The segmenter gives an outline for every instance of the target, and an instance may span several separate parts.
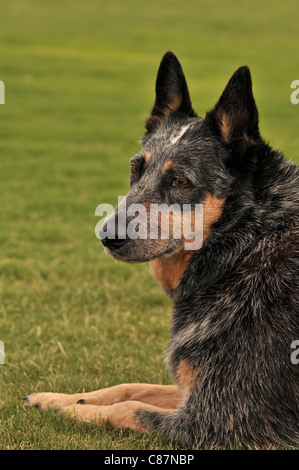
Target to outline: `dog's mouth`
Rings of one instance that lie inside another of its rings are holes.
[[[116,259],[125,262],[132,263],[147,262],[157,258],[169,256],[182,249],[182,244],[181,240],[145,240],[141,239],[135,240],[114,240],[104,239],[102,242],[106,253],[112,256]]]

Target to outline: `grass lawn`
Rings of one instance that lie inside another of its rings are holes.
[[[163,352],[167,344],[170,303],[150,274],[147,265],[124,265],[105,255],[94,231],[97,220],[94,213],[97,205],[104,202],[116,205],[118,195],[125,195],[128,189],[128,161],[140,148],[139,140],[143,133],[143,124],[153,103],[156,73],[162,55],[170,48],[179,56],[187,77],[194,107],[201,116],[214,105],[229,78],[238,66],[247,64],[251,69],[263,136],[276,148],[283,150],[288,158],[299,161],[299,105],[290,104],[291,82],[299,79],[298,60],[298,24],[299,4],[290,0],[257,1],[155,0],[145,2],[134,0],[26,0],[2,0],[0,26],[0,78],[5,84],[5,105],[0,105],[0,196],[1,206],[0,229],[0,340],[5,343],[5,365],[0,365],[0,449],[172,449],[171,445],[155,437],[142,436],[129,431],[120,433],[108,426],[102,428],[66,420],[55,413],[23,408],[20,397],[39,391],[76,392],[93,390],[123,382],[171,383],[171,378],[164,366]]]

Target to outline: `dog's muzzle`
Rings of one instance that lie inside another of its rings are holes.
[[[107,248],[113,250],[117,250],[123,246],[125,245],[128,240],[125,232],[123,231],[119,232],[118,227],[118,223],[117,216],[116,214],[113,230],[109,229],[109,224],[105,223],[100,231],[100,237],[103,245]]]

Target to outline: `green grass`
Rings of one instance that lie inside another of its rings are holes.
[[[1,200],[0,237],[0,338],[6,346],[6,364],[0,366],[0,449],[168,449],[170,445],[155,437],[141,436],[129,431],[121,433],[107,426],[102,428],[66,420],[56,414],[24,409],[19,397],[38,391],[72,392],[90,390],[126,382],[170,383],[171,379],[163,363],[163,352],[167,344],[170,303],[151,276],[146,265],[134,266],[119,263],[106,256],[94,234],[96,205],[104,202],[116,204],[118,195],[125,195],[128,189],[128,161],[140,147],[138,142],[143,132],[143,123],[153,103],[156,72],[163,53],[170,49],[178,55],[186,73],[194,106],[201,116],[214,105],[231,74],[241,65],[248,64],[252,72],[255,96],[259,107],[262,134],[273,146],[284,151],[288,158],[299,161],[299,107],[290,103],[290,83],[298,78],[298,21],[299,5],[291,1],[247,1],[169,0],[142,2],[135,0],[87,0],[83,2],[72,0],[2,0],[0,26],[0,78],[6,85],[6,105],[0,105],[0,194]]]

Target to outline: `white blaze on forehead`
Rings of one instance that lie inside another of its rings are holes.
[[[170,140],[170,142],[172,145],[176,144],[189,128],[191,124],[187,124],[189,125],[182,126],[178,133]]]

